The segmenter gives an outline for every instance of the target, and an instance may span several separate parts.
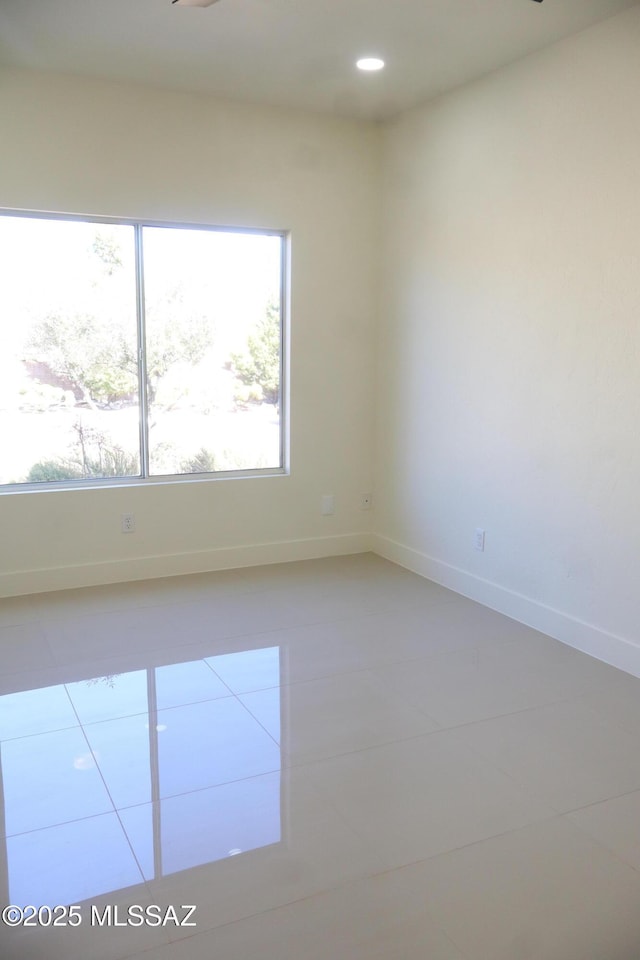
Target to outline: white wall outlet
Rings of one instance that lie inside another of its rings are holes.
[[[131,533],[135,532],[135,514],[122,514],[121,517],[121,533]]]
[[[361,495],[361,501],[360,506],[362,510],[368,510],[372,508],[373,504],[373,497],[371,493],[365,493]]]
[[[485,548],[485,530],[481,528],[476,528],[474,535],[474,539],[473,543],[474,547],[477,551],[483,552]]]
[[[334,515],[335,511],[335,499],[334,495],[323,495],[321,498],[321,515],[326,516]]]

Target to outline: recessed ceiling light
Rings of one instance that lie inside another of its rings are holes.
[[[360,70],[370,72],[378,71],[384,68],[385,64],[382,59],[373,57],[360,58],[356,63],[356,65]]]

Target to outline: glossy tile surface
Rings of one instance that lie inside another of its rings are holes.
[[[10,836],[110,811],[113,807],[81,729],[74,728],[7,741],[1,744],[5,835]]]
[[[283,764],[302,764],[416,736],[437,730],[437,724],[423,713],[386,691],[384,682],[380,682],[370,671],[360,671],[288,685],[285,700],[289,718],[295,718],[295,723],[284,722],[284,735],[281,713],[281,689],[277,687],[240,695],[239,699],[247,709],[282,746]]]
[[[21,904],[42,904],[73,903],[140,883],[142,879],[141,872],[123,833],[117,815],[113,813],[73,821],[45,829],[7,838],[7,855],[9,878],[9,902]]]
[[[369,554],[0,601],[0,894],[3,904],[79,904],[84,921],[79,928],[0,929],[0,956],[9,960],[277,960],[575,960],[635,960],[640,954],[640,709],[640,683],[553,640]],[[172,916],[160,923],[130,923],[128,910],[195,904],[195,927],[180,927]]]

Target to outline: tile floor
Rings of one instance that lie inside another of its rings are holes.
[[[372,555],[353,556],[0,601],[0,904],[78,906],[74,917],[58,910],[56,927],[44,909],[39,927],[0,927],[2,960],[478,960],[638,960],[640,952],[640,682]],[[180,926],[187,905],[196,905],[190,926]]]

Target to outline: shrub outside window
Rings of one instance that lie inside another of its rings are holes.
[[[216,475],[272,474],[283,470],[283,310],[285,234],[277,232],[19,214],[0,215],[0,437],[0,483],[6,490],[182,479]]]

